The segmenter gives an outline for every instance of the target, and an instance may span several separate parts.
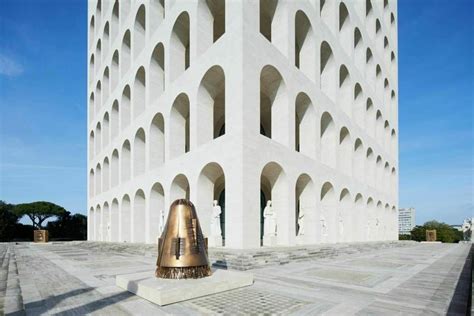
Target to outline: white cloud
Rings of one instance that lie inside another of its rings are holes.
[[[3,75],[11,77],[18,76],[22,74],[24,70],[22,65],[17,62],[14,60],[2,54],[0,54],[0,75]]]

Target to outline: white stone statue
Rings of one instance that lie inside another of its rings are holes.
[[[221,212],[222,214],[221,208],[218,204],[217,200],[214,200],[213,203],[212,215],[211,222],[211,235],[214,237],[220,237],[222,236],[220,218]]]
[[[299,228],[298,232],[298,236],[300,236],[304,235],[304,216],[305,216],[303,208],[300,208],[298,216],[298,224]]]
[[[160,216],[160,222],[159,227],[160,233],[163,232],[164,228],[164,226],[165,218],[163,209],[162,208],[159,212]]]
[[[273,209],[271,200],[268,200],[266,206],[264,210],[264,236],[275,236],[277,227],[276,226],[276,215]]]

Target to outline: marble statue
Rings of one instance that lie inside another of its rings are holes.
[[[298,232],[298,236],[300,236],[304,235],[304,217],[305,215],[303,209],[304,208],[300,208],[298,216],[298,224],[299,228]]]
[[[267,236],[275,236],[276,234],[276,215],[273,209],[271,200],[267,201],[267,204],[264,210],[264,235]]]
[[[221,228],[221,224],[220,217],[222,212],[221,208],[218,204],[217,200],[214,200],[213,203],[212,213],[211,224],[211,232],[212,236],[218,237],[222,236]]]

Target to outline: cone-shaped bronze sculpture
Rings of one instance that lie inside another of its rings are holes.
[[[171,279],[201,278],[211,275],[207,253],[207,240],[203,236],[195,208],[191,202],[185,199],[178,199],[171,204],[166,224],[161,236],[159,239],[156,277]]]

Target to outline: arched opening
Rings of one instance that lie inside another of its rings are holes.
[[[372,52],[370,48],[367,48],[366,53],[366,60],[365,75],[366,77],[369,81],[371,86],[374,86],[375,84],[375,74],[372,69],[373,69],[374,62],[374,58]]]
[[[150,131],[149,136],[150,134],[149,156],[150,162],[149,160],[150,169],[156,168],[160,166],[164,163],[165,157],[165,136],[164,121],[162,113],[157,113],[153,119],[150,127]]]
[[[95,70],[99,70],[101,63],[102,59],[102,55],[101,50],[102,52],[102,47],[101,40],[99,39],[96,45],[96,48],[95,55],[97,59],[97,61],[96,65],[97,69]]]
[[[376,90],[377,96],[378,94],[381,98],[383,95],[383,84],[382,73],[381,68],[379,64],[377,64],[375,70]]]
[[[117,0],[115,0],[112,12],[111,29],[111,34],[112,42],[114,42],[119,30],[119,1]]]
[[[165,17],[165,0],[151,0],[150,5],[150,11],[149,28],[153,34],[157,29],[161,24]]]
[[[383,165],[381,156],[379,154],[376,159],[376,188],[380,190],[383,188]]]
[[[389,82],[387,78],[385,78],[384,83],[384,103],[388,109],[390,107],[390,103],[391,93],[390,86]]]
[[[164,51],[164,47],[162,43],[158,43],[155,47],[151,57],[150,66],[150,72],[149,79],[150,77],[149,89],[150,103],[154,103],[158,97],[162,94],[165,88],[165,76]]]
[[[142,51],[145,44],[146,30],[146,15],[145,6],[143,3],[138,10],[135,18],[134,27],[133,41],[134,55],[134,59],[138,58],[137,57],[141,52]]]
[[[171,159],[179,156],[189,151],[190,149],[190,132],[189,100],[186,94],[182,93],[177,96],[174,102],[171,110],[170,119],[171,119],[170,126],[170,140],[169,144],[170,150],[169,149]]]
[[[389,122],[386,120],[384,123],[384,135],[383,146],[387,152],[390,152],[390,143],[391,139],[390,126]]]
[[[102,191],[101,183],[102,177],[101,166],[99,162],[96,166],[95,175],[96,173],[95,181],[96,179],[95,187],[96,191],[95,192],[96,195],[99,195]]]
[[[146,76],[144,67],[143,66],[138,69],[135,78],[134,83],[133,106],[133,117],[136,118],[144,112],[146,104]]]
[[[95,226],[95,214],[94,209],[92,206],[89,210],[87,221],[87,240],[89,240],[90,241],[95,239],[94,232],[95,234],[94,224]]]
[[[337,134],[334,121],[329,113],[325,111],[321,118],[321,129],[320,133],[321,151],[321,163],[334,168],[336,167],[336,162]]]
[[[102,12],[101,14],[102,8],[102,4],[101,0],[98,0],[97,2],[96,9],[97,27],[98,28],[94,31],[98,31],[101,25],[101,20]]]
[[[110,86],[109,83],[109,69],[110,68],[106,67],[103,74],[102,85],[103,83],[103,92],[102,101],[105,105],[107,100],[108,99]]]
[[[219,66],[212,66],[206,73],[201,80],[198,92],[198,120],[200,127],[197,132],[197,137],[198,145],[204,144],[220,136],[225,133],[225,75],[223,69]]]
[[[134,151],[133,155],[134,159],[133,163],[134,169],[134,177],[135,177],[144,173],[145,172],[146,164],[146,138],[144,130],[141,128],[136,132],[133,147]]]
[[[199,39],[198,45],[199,49],[198,54],[200,54],[204,52],[225,33],[225,0],[208,0],[204,1],[198,1],[198,21]]]
[[[131,242],[131,206],[130,199],[128,195],[125,195],[122,200],[121,206],[120,217],[119,219],[120,223],[120,230],[119,235],[120,237],[120,241],[125,242]]]
[[[189,199],[190,193],[190,189],[188,180],[185,175],[182,174],[178,174],[173,180],[171,185],[170,194],[170,201],[174,201],[177,199]]]
[[[164,194],[164,190],[161,184],[157,182],[152,186],[150,194],[149,219],[149,233],[148,242],[155,243],[158,237],[162,234],[166,221],[165,213],[168,211],[165,208]]]
[[[135,194],[134,198],[133,213],[133,225],[132,223],[133,231],[133,236],[132,241],[138,243],[144,243],[146,236],[146,215],[145,211],[146,207],[146,201],[144,192],[140,188]]]
[[[337,222],[338,220],[338,233],[337,242],[343,242],[352,240],[352,228],[353,230],[352,224],[353,222],[352,199],[351,195],[348,189],[344,188],[341,192],[339,198],[339,208]]]
[[[109,115],[107,111],[104,115],[102,123],[103,129],[103,137],[102,135],[103,141],[103,147],[106,148],[109,143],[109,138],[110,124]]]
[[[122,12],[121,10],[122,25],[123,24],[127,21],[126,20],[130,13],[131,4],[131,0],[122,0],[120,1],[122,5],[121,8]]]
[[[364,99],[364,94],[361,85],[357,82],[354,87],[353,111],[354,120],[359,127],[364,128],[365,126],[365,111],[366,111]]]
[[[321,210],[320,213],[320,227],[321,235],[320,239],[322,243],[331,243],[336,241],[338,228],[337,229],[336,214],[336,196],[335,191],[333,185],[329,182],[325,182],[321,188],[320,199]]]
[[[288,34],[288,28],[286,25],[286,10],[283,9],[283,5],[277,0],[260,0],[259,6],[260,20],[260,33],[286,56],[287,56],[287,46],[288,42],[287,38]]]
[[[391,185],[390,180],[390,164],[387,162],[386,161],[384,166],[383,181],[383,188],[382,186],[384,193],[385,193],[389,194],[390,192]]]
[[[339,5],[339,36],[340,42],[342,46],[346,51],[347,54],[351,54],[350,39],[351,32],[350,21],[350,17],[349,12],[345,4],[341,2]]]
[[[336,87],[337,73],[337,69],[333,53],[331,48],[329,44],[325,41],[321,43],[320,54],[320,87],[321,91],[333,101],[337,100],[336,99]]]
[[[354,203],[354,208],[350,222],[351,223],[352,233],[351,241],[364,241],[366,236],[364,236],[363,228],[365,227],[367,219],[366,213],[364,211],[364,204],[362,195],[360,193],[356,195]]]
[[[397,104],[395,92],[393,89],[391,92],[390,109],[392,119],[396,120],[397,116],[398,107]]]
[[[366,15],[366,20],[367,30],[371,37],[375,37],[375,26],[374,19],[375,21],[375,16],[371,0],[366,0],[366,11],[365,9]]]
[[[101,130],[101,124],[99,121],[96,126],[95,135],[96,135],[95,140],[95,155],[97,155],[101,152],[102,146],[101,141],[102,135]]]
[[[366,218],[367,222],[366,225],[365,240],[370,241],[376,240],[376,232],[375,230],[376,226],[375,209],[375,205],[373,199],[369,197],[366,204],[366,214],[367,214]]]
[[[392,129],[391,134],[391,150],[392,156],[396,157],[397,155],[397,138],[396,133],[394,129]]]
[[[92,159],[95,155],[94,151],[95,141],[95,136],[94,131],[91,131],[89,135],[89,159]]]
[[[386,65],[389,65],[390,61],[390,47],[389,42],[387,37],[385,35],[384,40],[384,61]]]
[[[375,128],[376,126],[375,134],[377,143],[380,145],[383,145],[383,129],[384,131],[383,123],[384,125],[382,115],[380,110],[377,110],[376,115]]]
[[[326,24],[331,31],[334,31],[336,28],[336,3],[335,1],[327,0],[320,0],[320,15],[322,22]]]
[[[378,51],[382,53],[383,53],[383,41],[382,37],[381,24],[379,19],[376,19],[375,26],[375,33],[376,31],[375,38],[375,43]]]
[[[130,143],[127,139],[123,144],[122,146],[121,161],[121,182],[123,183],[129,180],[130,180],[131,172],[131,148]]]
[[[383,228],[383,209],[382,202],[380,201],[378,201],[377,206],[375,212],[375,240],[379,241],[382,240]]]
[[[316,145],[315,138],[317,134],[316,127],[316,115],[314,107],[309,97],[304,93],[300,92],[297,97],[295,103],[295,150],[304,154],[310,157],[315,158],[316,154]]]
[[[96,85],[95,98],[96,96],[95,105],[95,109],[96,115],[100,110],[102,105],[101,100],[102,102],[102,94],[101,85],[101,81],[99,80]]]
[[[189,16],[187,12],[182,12],[178,17],[173,27],[170,42],[170,69],[171,81],[173,81],[183,73],[190,65],[190,35]]]
[[[370,186],[375,187],[375,157],[372,149],[370,147],[367,149],[366,158],[365,171],[366,177],[366,181]]]
[[[92,15],[89,26],[89,47],[93,47],[92,46],[94,42],[95,26],[95,19],[94,15]]]
[[[125,130],[125,128],[129,126],[131,117],[131,105],[130,107],[131,99],[130,86],[126,85],[122,93],[121,105],[121,109],[120,113],[121,117],[121,121],[120,126],[121,130]]]
[[[112,107],[110,123],[110,135],[112,140],[113,140],[117,137],[119,129],[119,105],[117,100],[114,100]]]
[[[362,35],[358,27],[357,29],[357,26],[354,30],[354,54],[355,64],[358,68],[363,66],[365,62],[364,47],[364,43]],[[365,70],[362,68],[360,68],[360,70]]]
[[[89,196],[92,197],[95,195],[95,174],[94,169],[91,169],[89,173]]]
[[[341,127],[339,135],[339,147],[337,160],[339,163],[339,168],[345,175],[352,176],[352,141],[351,136],[349,130],[345,127]]]
[[[287,125],[286,123],[288,118],[287,107],[288,104],[286,84],[277,69],[272,66],[268,65],[262,68],[260,75],[260,126],[261,134],[273,139],[278,142],[285,144],[287,140]]]
[[[103,191],[105,192],[109,190],[110,176],[110,166],[108,157],[106,157],[103,162],[103,178],[102,183],[103,181]]]
[[[101,220],[102,214],[100,205],[97,205],[94,214],[95,214],[94,223],[94,234],[95,238],[93,238],[97,241],[102,241],[102,224]]]
[[[369,135],[370,136],[374,138],[375,136],[375,111],[374,106],[372,100],[368,98],[366,103],[365,122],[366,130]]]
[[[392,167],[391,173],[390,184],[391,186],[389,192],[391,195],[395,195],[397,191],[397,176],[395,167]]]
[[[117,199],[113,199],[111,207],[110,222],[110,241],[114,242],[118,242],[119,240],[119,206],[118,201]]]
[[[102,222],[102,241],[106,241],[109,242],[110,240],[110,213],[109,206],[107,202],[105,202],[103,207]]]
[[[111,183],[112,187],[116,187],[118,185],[119,181],[119,153],[117,149],[115,149],[112,154],[111,165]]]
[[[110,29],[109,22],[106,22],[105,27],[104,25],[103,38],[102,36],[103,40],[104,47],[103,49],[104,53],[104,57],[107,56],[108,56],[108,50],[110,43]]]
[[[316,44],[314,32],[308,17],[303,11],[299,10],[295,16],[295,66],[299,69],[309,78],[313,81],[315,81],[316,70]]]
[[[383,220],[382,240],[389,240],[390,238],[391,233],[390,230],[391,220],[390,215],[390,208],[388,203],[386,203],[385,206],[385,208],[383,212]]]
[[[124,76],[128,71],[130,67],[131,53],[131,39],[130,32],[131,31],[127,30],[124,35],[122,42],[121,49],[122,62],[121,69],[121,77],[125,77]]]
[[[89,65],[89,84],[90,84],[94,81],[95,67],[95,61],[94,54],[92,54],[90,58]]]
[[[92,92],[89,99],[89,122],[92,122],[94,117],[95,110],[94,105],[94,93]]]
[[[297,243],[305,244],[312,243],[316,240],[316,229],[315,225],[316,223],[316,192],[314,184],[310,176],[306,174],[302,174],[297,179],[295,187],[295,234],[297,237]]]
[[[359,180],[361,182],[363,182],[364,178],[365,171],[364,166],[364,162],[365,158],[364,153],[364,147],[362,142],[360,138],[357,138],[354,145],[354,152],[353,167],[353,171],[355,178]]]
[[[261,231],[261,246],[273,246],[289,238],[288,233],[294,234],[295,229],[294,226],[295,221],[293,212],[289,212],[290,205],[288,205],[289,198],[288,194],[289,190],[285,173],[279,163],[271,162],[266,164],[262,171],[260,179],[261,205]],[[269,201],[271,201],[271,207],[276,218],[276,224],[274,218],[272,223],[272,217],[264,218],[264,212]],[[267,224],[265,226],[265,220],[267,220]]]
[[[204,235],[209,236],[209,245],[212,247],[219,247],[225,245],[225,233],[226,229],[225,212],[225,176],[222,168],[218,163],[212,162],[203,167],[198,179],[198,197],[197,195],[198,202],[197,206],[200,211],[200,219],[201,225]],[[219,230],[211,226],[215,225],[220,229],[221,235],[215,235]],[[214,217],[216,217],[219,216],[219,220],[218,222],[214,222]],[[217,206],[220,207],[220,216],[218,212]],[[217,204],[215,207],[213,202],[217,200]]]
[[[352,116],[351,110],[352,98],[352,89],[353,85],[352,85],[350,73],[345,65],[341,65],[339,69],[339,83],[338,104],[346,114],[350,117]]]
[[[118,50],[116,50],[113,55],[112,59],[111,70],[111,91],[114,91],[117,85],[119,77],[119,54]]]

